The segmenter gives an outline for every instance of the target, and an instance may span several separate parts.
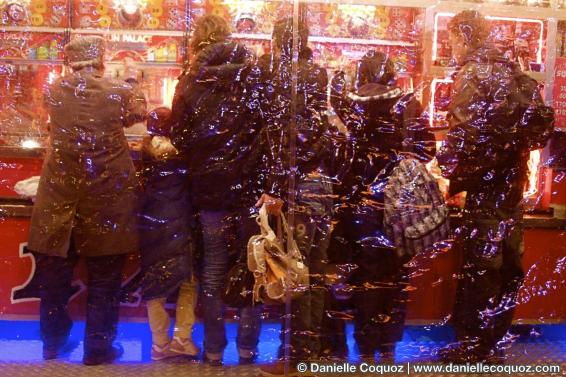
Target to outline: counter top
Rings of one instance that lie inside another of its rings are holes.
[[[16,146],[12,146],[0,145],[0,158],[44,158],[46,151],[46,147],[30,148],[25,148]],[[141,141],[137,140],[129,140],[130,152],[133,160],[140,160]]]
[[[26,218],[31,216],[33,206],[33,202],[29,199],[15,198],[4,197],[0,197],[0,219],[7,217]]]
[[[45,152],[45,148],[41,147],[37,148],[25,148],[14,146],[10,146],[0,145],[0,157],[15,158],[43,158]]]

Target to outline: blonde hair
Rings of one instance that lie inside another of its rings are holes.
[[[195,23],[195,27],[190,42],[190,46],[193,52],[198,52],[208,45],[226,40],[230,34],[229,24],[221,17],[214,15],[206,15],[199,18]]]

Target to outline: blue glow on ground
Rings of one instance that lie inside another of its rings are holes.
[[[39,334],[39,323],[35,321],[0,321],[0,361],[26,363],[38,362],[42,360],[42,345]],[[443,345],[453,337],[451,329],[447,327],[438,328],[416,327],[407,326],[403,341],[398,343],[396,351],[398,361],[416,360],[430,354],[431,349]],[[120,323],[117,340],[123,347],[125,352],[119,362],[123,363],[143,363],[150,362],[151,336],[148,325],[144,323]],[[263,363],[276,359],[279,345],[279,323],[263,323],[260,341],[258,362]],[[566,325],[530,326],[542,335],[535,338],[527,337],[519,342],[546,341],[557,341],[563,346],[566,354]],[[73,327],[69,341],[75,346],[68,355],[68,360],[72,362],[81,362],[83,354],[83,347],[82,340],[84,329],[84,321],[76,321]],[[238,363],[238,355],[235,341],[237,330],[237,324],[233,323],[226,324],[228,343],[225,353],[224,359],[225,365],[234,365]],[[350,362],[359,360],[353,336],[353,327],[350,323],[347,327],[347,333]],[[202,324],[198,323],[194,329],[193,336],[196,343],[202,348],[203,330]]]

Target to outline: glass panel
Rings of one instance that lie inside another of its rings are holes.
[[[325,0],[0,0],[0,239],[0,361],[5,375],[27,373],[27,368],[42,367],[47,375],[65,373],[67,362],[91,364],[111,363],[120,352],[111,347],[114,340],[126,349],[120,362],[138,362],[135,373],[215,374],[203,364],[236,366],[229,373],[248,375],[338,374],[344,370],[356,375],[409,368],[411,376],[426,363],[445,369],[451,363],[469,368],[482,364],[500,367],[547,364],[537,375],[553,375],[548,366],[563,363],[564,313],[565,208],[566,26],[562,1],[497,2]],[[144,365],[183,354],[203,361]],[[38,363],[58,356],[63,362]],[[84,325],[70,327],[71,319]]]

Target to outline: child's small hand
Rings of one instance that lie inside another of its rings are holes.
[[[172,145],[169,138],[161,136],[154,136],[151,140],[149,147],[149,151],[155,158],[164,159],[177,155],[178,153],[177,149]]]

